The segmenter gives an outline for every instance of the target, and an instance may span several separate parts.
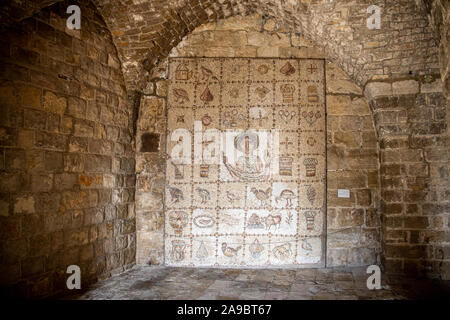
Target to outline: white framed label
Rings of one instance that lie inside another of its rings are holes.
[[[338,189],[338,198],[350,198],[350,190],[346,189]]]

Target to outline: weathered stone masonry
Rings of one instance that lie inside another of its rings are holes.
[[[0,261],[1,286],[4,294],[23,296],[45,296],[65,289],[67,265],[75,264],[81,267],[84,286],[99,279],[124,270],[135,263],[134,172],[134,139],[132,135],[131,112],[116,51],[109,32],[96,10],[88,1],[80,2],[83,13],[82,30],[70,31],[65,29],[67,1],[54,5],[41,11],[34,16],[12,25],[2,36],[0,59],[0,97],[1,101],[0,146],[0,233],[1,240]]]
[[[416,275],[426,273],[448,277],[448,262],[444,261],[448,251],[448,201],[448,171],[446,117],[446,100],[442,93],[442,83],[436,76],[417,79],[405,79],[393,82],[371,82],[366,87],[366,94],[370,97],[380,142],[381,205],[380,209],[382,213],[384,266],[390,271],[405,272]]]

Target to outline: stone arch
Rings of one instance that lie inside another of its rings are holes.
[[[373,2],[343,3],[336,1],[331,2],[324,0],[317,1],[247,0],[242,1],[230,0],[211,0],[152,1],[114,2],[102,0],[92,0],[108,26],[113,36],[113,40],[118,50],[128,91],[142,90],[153,67],[163,58],[191,31],[205,23],[234,16],[242,16],[257,13],[269,19],[274,19],[281,28],[287,27],[304,35],[324,51],[328,59],[337,63],[358,85],[363,86],[371,79],[412,74],[434,74],[439,72],[435,35],[428,24],[426,6],[420,1],[407,0],[395,2],[377,1]],[[48,6],[48,2],[25,1],[19,8],[14,2],[2,5],[2,27],[6,27],[15,21],[19,21]],[[382,28],[378,30],[368,30],[366,26],[367,6],[377,4],[382,10]],[[408,37],[408,33],[401,31],[405,26],[413,31],[422,32],[422,36]],[[403,50],[403,55],[395,54]],[[50,3],[61,2],[57,0]]]
[[[307,5],[302,9],[309,9],[309,18],[298,12],[297,17],[306,19],[301,25],[297,19],[289,20],[295,27],[316,26],[316,34],[306,29],[305,33],[315,40],[320,39],[327,58],[334,60],[361,86],[365,88],[364,94],[369,99],[379,138],[381,171],[384,176],[381,182],[381,210],[383,221],[382,244],[385,264],[389,270],[405,272],[440,274],[441,260],[435,250],[445,238],[445,226],[431,227],[433,219],[421,217],[422,213],[436,210],[442,222],[446,220],[446,209],[440,205],[446,199],[432,196],[443,191],[448,181],[444,172],[447,165],[446,156],[442,161],[432,156],[434,145],[442,149],[446,136],[446,126],[441,114],[445,114],[443,106],[441,81],[437,80],[439,72],[436,45],[425,15],[410,1],[385,4],[384,9],[389,15],[382,21],[391,27],[387,30],[376,31],[370,35],[365,28],[365,8],[362,4],[354,10],[334,4],[317,3],[317,7],[332,8],[328,15],[313,14],[314,5]],[[159,46],[155,39],[152,43],[152,60],[145,60],[147,68],[155,71],[146,80],[158,77],[159,70],[151,68],[165,57],[172,46],[197,24],[191,24],[176,35],[174,43]],[[220,15],[207,6],[200,9],[211,14],[199,14],[202,18],[195,17],[196,21],[213,21],[219,17],[229,17],[236,13],[232,10],[221,11]],[[313,23],[322,16],[338,22],[329,26]],[[416,106],[433,114],[432,118],[428,117],[422,118],[417,112]],[[265,17],[271,17],[267,12],[277,12],[276,7],[262,11]],[[346,18],[359,21],[352,26],[346,26]],[[413,34],[412,29],[417,26],[425,35]],[[385,117],[391,110],[395,112],[395,119]],[[417,181],[405,185],[394,182],[398,181]],[[328,40],[334,36],[340,44]],[[321,32],[326,33],[323,38],[316,36]],[[394,158],[388,159],[389,154],[395,154]],[[432,244],[423,243],[432,239]],[[340,13],[336,19],[336,8]],[[427,231],[430,227],[437,231]],[[405,16],[404,21],[398,17]],[[438,188],[434,188],[436,180]]]
[[[204,23],[233,16],[257,13],[265,17],[275,19],[281,27],[287,26],[295,31],[303,34],[323,49],[329,59],[333,60],[361,86],[374,77],[388,76],[412,73],[432,73],[438,69],[433,34],[428,26],[426,15],[413,1],[392,2],[376,1],[385,13],[382,20],[383,28],[379,30],[368,30],[366,24],[368,4],[363,2],[349,3],[322,1],[311,2],[283,1],[259,1],[255,0],[237,1],[222,0],[205,2],[197,0],[174,3],[164,1],[125,3],[114,3],[97,0],[95,2],[112,32],[122,60],[124,73],[128,88],[134,90],[141,90],[148,79],[147,73],[179,43],[188,33]],[[408,40],[406,32],[403,36],[400,30],[403,22],[394,15],[400,13],[414,20],[417,25],[427,35]],[[405,51],[403,56],[396,55],[403,47]]]

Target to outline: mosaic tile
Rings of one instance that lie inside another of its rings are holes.
[[[217,183],[208,183],[197,183],[193,185],[194,189],[193,188],[192,205],[195,208],[215,208],[217,203],[218,194],[217,193]]]
[[[214,234],[217,229],[218,221],[217,217],[216,210],[212,209],[194,209],[192,217],[192,233],[194,236],[201,235],[209,235]]]
[[[294,264],[295,260],[297,242],[295,237],[283,236],[272,236],[270,240],[269,249],[270,251],[269,256],[269,260],[271,265],[290,265]]]
[[[298,86],[298,81],[287,80],[289,81],[280,82],[276,83],[274,89],[275,103],[281,106],[279,107],[284,107],[298,105],[300,101],[300,92]]]
[[[219,196],[218,203],[219,207],[224,208],[241,208],[245,207],[246,199],[246,186],[238,182],[230,182],[226,183],[219,183]]]
[[[192,108],[195,104],[196,96],[196,91],[192,90],[194,84],[189,82],[183,81],[172,82],[168,92],[168,96],[167,100],[169,105],[172,107],[188,108]]]
[[[262,82],[257,83],[253,83],[249,85],[248,89],[249,93],[249,97],[248,102],[251,105],[255,105],[260,107],[264,107],[271,106],[274,101],[274,88],[271,82],[266,83]]]
[[[194,113],[191,107],[186,108],[172,107],[170,112],[168,115],[168,126],[171,132],[177,129],[181,128],[189,130],[193,130],[194,126]]]
[[[194,120],[201,124],[201,128],[204,135],[205,135],[205,131],[209,130],[210,132],[216,130],[218,131],[220,124],[220,108],[216,107],[202,107],[200,108],[196,108],[194,112],[195,113]],[[204,139],[204,144],[210,140]],[[198,127],[195,127],[195,130],[198,131]]]
[[[299,78],[300,66],[299,68],[300,60],[296,59],[274,59],[274,66],[275,70],[274,75],[274,80],[280,80],[285,82],[288,81],[295,81]]]
[[[213,236],[207,236],[203,237],[197,237],[193,239],[192,246],[192,264],[199,266],[210,266],[216,264],[216,238]]]
[[[269,130],[273,128],[273,106],[268,107],[258,106],[251,106],[248,110],[249,119],[248,124],[249,122],[249,127],[255,129],[259,130],[260,129]]]
[[[221,130],[238,130],[236,129],[246,130],[248,126],[248,116],[247,111],[239,106],[233,105],[226,108],[222,108],[220,113],[221,125]]]
[[[232,82],[224,82],[222,85],[222,100],[221,105],[224,107],[235,107],[239,105],[240,101],[246,101],[248,98],[248,91],[247,86],[245,81],[237,81],[233,80]]]
[[[223,72],[222,80],[225,82],[237,82],[235,81],[245,82],[249,79],[249,59],[241,59],[237,58],[235,59],[224,59],[222,62],[222,68]]]
[[[317,155],[321,154],[324,155],[325,147],[325,131],[303,131],[299,133],[299,153],[303,155]]]
[[[288,106],[278,105],[274,107],[274,125],[275,129],[284,130],[282,131],[288,130],[292,130],[290,131],[296,132],[299,126],[299,117],[300,119],[299,109],[297,105],[290,105]]]

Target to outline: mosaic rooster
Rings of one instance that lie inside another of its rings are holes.
[[[269,188],[265,190],[259,189],[254,188],[256,187],[252,187],[250,191],[251,192],[253,193],[257,200],[259,200],[261,206],[265,206],[266,204],[266,202],[270,197],[272,193],[272,190],[269,186]]]

